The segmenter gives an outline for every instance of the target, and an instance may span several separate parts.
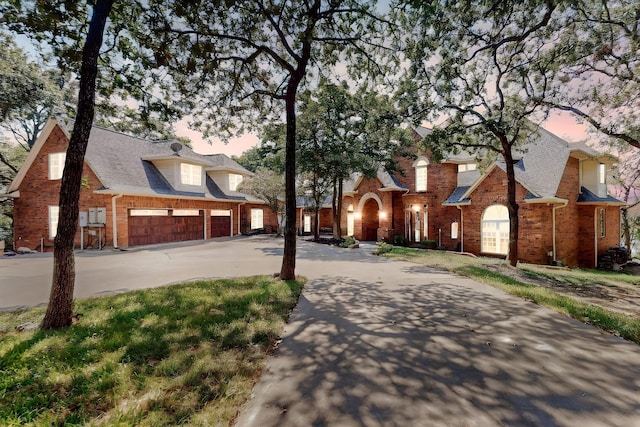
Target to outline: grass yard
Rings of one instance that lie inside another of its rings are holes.
[[[387,245],[380,253],[390,258],[403,260],[450,271],[469,277],[517,296],[558,311],[634,342],[640,344],[640,317],[609,309],[610,301],[603,301],[614,295],[619,295],[625,298],[640,297],[640,277],[618,272],[606,272],[594,270],[551,270],[529,265],[515,269],[505,265],[504,261],[488,258],[477,258],[437,251],[427,251]],[[578,294],[591,293],[591,300],[598,301],[597,294],[601,294],[602,303],[588,303],[574,295],[577,289]],[[602,293],[603,288],[617,290],[618,293]],[[600,289],[597,293],[592,289]]]
[[[67,330],[49,331],[36,330],[16,332],[16,326],[29,322],[38,323],[44,315],[45,307],[0,313],[0,425],[144,425],[148,426],[177,425],[229,425],[249,396],[267,357],[274,349],[290,311],[295,305],[302,288],[301,281],[286,282],[266,277],[251,277],[241,279],[192,282],[159,288],[76,301],[77,322]]]

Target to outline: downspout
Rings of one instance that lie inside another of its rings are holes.
[[[598,268],[598,209],[597,205],[594,209],[594,262],[595,268]]]
[[[240,235],[241,233],[241,206],[246,204],[248,202],[243,202],[238,204],[238,233],[236,234]]]
[[[464,228],[463,223],[464,225],[463,218],[463,211],[460,205],[456,205],[457,209],[461,210],[460,211],[460,224],[459,228],[460,244],[460,252],[464,252]]]
[[[233,209],[230,209],[230,236],[233,237]]]
[[[204,233],[203,240],[207,241],[207,209],[203,209],[204,227]]]
[[[123,194],[120,194],[112,196],[112,217],[113,239],[113,245],[114,249],[118,249],[118,244],[117,235],[118,237],[117,228],[116,207],[116,199],[123,197]]]
[[[552,255],[554,263],[554,265],[557,260],[556,235],[556,210],[566,207],[568,203],[568,200],[562,203],[562,205],[554,206],[552,209],[552,249],[553,253]]]

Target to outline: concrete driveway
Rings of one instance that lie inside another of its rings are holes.
[[[242,426],[640,426],[640,347],[559,314],[467,279],[413,264],[390,261],[370,255],[371,246],[357,251],[299,242],[297,272],[310,278],[279,346],[236,424]],[[279,271],[283,241],[260,237],[222,242],[212,242],[176,248],[166,247],[112,255],[79,255],[77,296],[137,288],[199,277],[268,274]],[[0,260],[0,306],[30,305],[47,299],[48,285],[35,283],[51,273],[38,273],[36,268],[51,271],[51,258]],[[6,299],[10,293],[23,294],[24,299]]]

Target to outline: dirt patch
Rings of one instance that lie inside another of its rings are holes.
[[[624,267],[626,271],[638,277],[638,281],[631,283],[618,282],[612,283],[605,281],[601,283],[577,283],[551,269],[547,270],[540,266],[536,266],[536,270],[533,273],[521,268],[513,268],[507,265],[484,265],[485,268],[513,278],[519,281],[544,287],[565,295],[570,296],[584,302],[636,317],[640,317],[640,265],[635,264]]]

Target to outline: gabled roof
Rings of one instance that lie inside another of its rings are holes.
[[[408,190],[397,178],[394,174],[388,171],[381,165],[377,168],[376,178],[380,181],[381,185],[380,191],[406,191]],[[357,189],[364,178],[363,173],[355,173],[351,175],[349,179],[344,181],[343,186],[343,194],[348,194],[356,192]]]
[[[627,204],[619,200],[608,194],[604,197],[600,197],[586,188],[581,186],[581,191],[576,202],[581,204],[602,205],[614,205],[623,206]]]
[[[514,150],[514,159],[518,159],[514,167],[516,181],[529,191],[528,198],[530,202],[536,199],[545,200],[554,200],[570,154],[568,143],[555,135],[538,126],[537,131],[532,134],[519,150]],[[464,194],[457,195],[460,200],[468,199],[473,192],[496,167],[506,172],[506,164],[502,158],[492,164],[478,179],[472,186],[468,187]]]
[[[164,159],[178,159],[201,165],[207,170],[225,165],[225,169],[249,176],[253,174],[223,154],[211,156],[207,156],[196,153],[188,147],[184,146],[176,153],[171,146],[177,141],[164,141],[154,142],[93,125],[90,135],[85,156],[85,161],[103,185],[97,192],[112,194],[126,194],[146,196],[171,196],[243,201],[259,201],[254,198],[237,192],[224,193],[207,174],[205,185],[206,191],[192,192],[175,190],[158,169],[153,165],[153,160]],[[72,123],[68,123],[52,118],[48,122],[29,155],[25,164],[10,187],[10,191],[17,189],[29,168],[51,132],[58,125],[69,138]]]

